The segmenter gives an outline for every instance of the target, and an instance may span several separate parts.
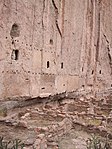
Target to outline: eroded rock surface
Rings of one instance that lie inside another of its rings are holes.
[[[0,0],[0,44],[1,48],[0,61],[0,99],[10,99],[18,97],[24,97],[28,98],[41,96],[42,97],[56,94],[58,93],[75,91],[76,89],[87,90],[91,91],[95,95],[96,92],[100,91],[104,92],[105,89],[112,89],[112,45],[111,36],[112,32],[111,28],[112,24],[111,20],[112,8],[112,0],[71,0],[21,0],[17,1],[13,0],[6,0],[8,1]]]
[[[0,0],[0,45],[1,49],[0,54],[0,135],[3,135],[7,140],[11,139],[20,138],[25,144],[25,148],[28,149],[34,147],[38,149],[59,149],[57,148],[65,149],[67,148],[72,149],[76,148],[81,149],[85,149],[85,142],[92,132],[103,137],[108,136],[110,143],[112,139],[112,37],[112,28],[111,30],[112,22],[112,0],[31,0]]]

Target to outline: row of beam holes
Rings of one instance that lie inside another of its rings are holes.
[[[14,40],[12,41],[12,44],[14,44],[14,41],[16,42],[19,42],[19,40]],[[8,37],[6,37],[6,40]],[[32,45],[30,45],[31,47]],[[28,45],[28,44],[25,44]],[[12,39],[14,39],[12,38]],[[22,43],[23,44],[23,42]]]
[[[10,72],[15,73],[19,73],[21,72],[17,70],[15,71],[6,71],[8,74],[9,72],[12,73]],[[27,72],[28,71],[24,71],[28,73],[37,75],[38,74],[43,75],[40,73],[33,73],[29,71]],[[5,73],[5,71],[2,71],[2,73]],[[47,74],[50,75],[55,75],[53,74]],[[44,74],[44,73],[43,72],[43,74]],[[46,74],[46,73],[45,72],[45,74]]]
[[[19,72],[17,69],[16,72],[13,73]],[[38,74],[36,73],[31,73],[34,74]],[[4,71],[1,72],[4,73]],[[30,73],[30,71],[27,72]],[[65,84],[62,85],[65,86]],[[84,87],[84,85],[81,86]],[[111,86],[112,88],[112,83]],[[8,72],[8,71],[7,70],[7,72]]]
[[[51,67],[50,66],[50,62],[48,60],[47,62],[47,68]],[[61,69],[63,69],[63,61],[61,64]]]
[[[14,44],[14,41],[17,42],[15,41],[19,42],[19,40],[15,40],[11,42],[13,43],[11,44]],[[28,46],[28,44],[25,45]],[[32,46],[31,44],[30,47]],[[22,43],[23,45],[23,42]],[[34,48],[35,50],[35,47]]]
[[[14,43],[14,41],[17,42],[19,42],[19,40],[14,40],[12,42],[13,45]],[[6,39],[8,38],[7,36]],[[11,38],[13,39],[13,37]],[[23,45],[23,42],[22,43]]]
[[[13,45],[14,43],[14,41],[17,42],[19,42],[19,40],[14,40],[12,42]],[[28,44],[25,45],[28,46]],[[31,44],[30,47],[32,46]],[[6,36],[6,38],[7,38],[7,37]],[[23,42],[22,43],[23,45]],[[35,50],[35,47],[34,48]]]
[[[19,50],[13,50],[12,52],[11,59],[16,60],[18,60],[19,54]],[[48,60],[47,62],[47,68],[51,67],[50,66],[50,62]],[[63,61],[61,64],[61,69],[63,69]],[[94,70],[92,70],[92,75],[94,72]],[[100,69],[99,74],[101,74],[101,70]]]

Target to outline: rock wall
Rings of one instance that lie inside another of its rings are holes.
[[[110,0],[48,0],[0,0],[0,45],[1,49],[0,60],[0,99],[5,99],[15,97],[21,97],[25,96],[32,97],[53,95],[57,93],[66,92],[64,91],[70,92],[80,88],[84,88],[86,90],[90,90],[94,93],[108,89],[112,88],[112,40],[111,35],[112,31],[111,29],[112,23],[111,19],[112,9],[112,1]]]

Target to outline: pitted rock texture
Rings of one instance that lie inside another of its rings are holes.
[[[112,10],[112,0],[40,0],[21,0],[17,1],[13,0],[0,0],[0,45],[1,49],[0,60],[0,99],[3,99],[19,97],[32,97],[53,95],[58,93],[75,91],[77,89],[81,89],[90,90],[94,94],[97,92],[112,88],[112,40],[111,36],[112,32],[111,28],[112,24],[111,18]]]

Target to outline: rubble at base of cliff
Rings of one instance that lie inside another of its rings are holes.
[[[111,96],[104,97],[99,100],[99,99],[94,98],[91,96],[82,96],[78,97],[72,98],[67,98],[55,101],[45,102],[40,103],[29,106],[20,107],[7,110],[5,115],[3,109],[1,109],[0,114],[0,134],[8,140],[18,138],[22,140],[25,144],[25,149],[35,148],[38,149],[42,148],[43,149],[60,149],[58,148],[64,149],[68,148],[70,149],[74,149],[74,147],[77,149],[86,149],[86,140],[92,135],[90,134],[94,134],[98,136],[103,140],[104,140],[108,137],[108,138],[111,143],[112,139],[112,100]]]

